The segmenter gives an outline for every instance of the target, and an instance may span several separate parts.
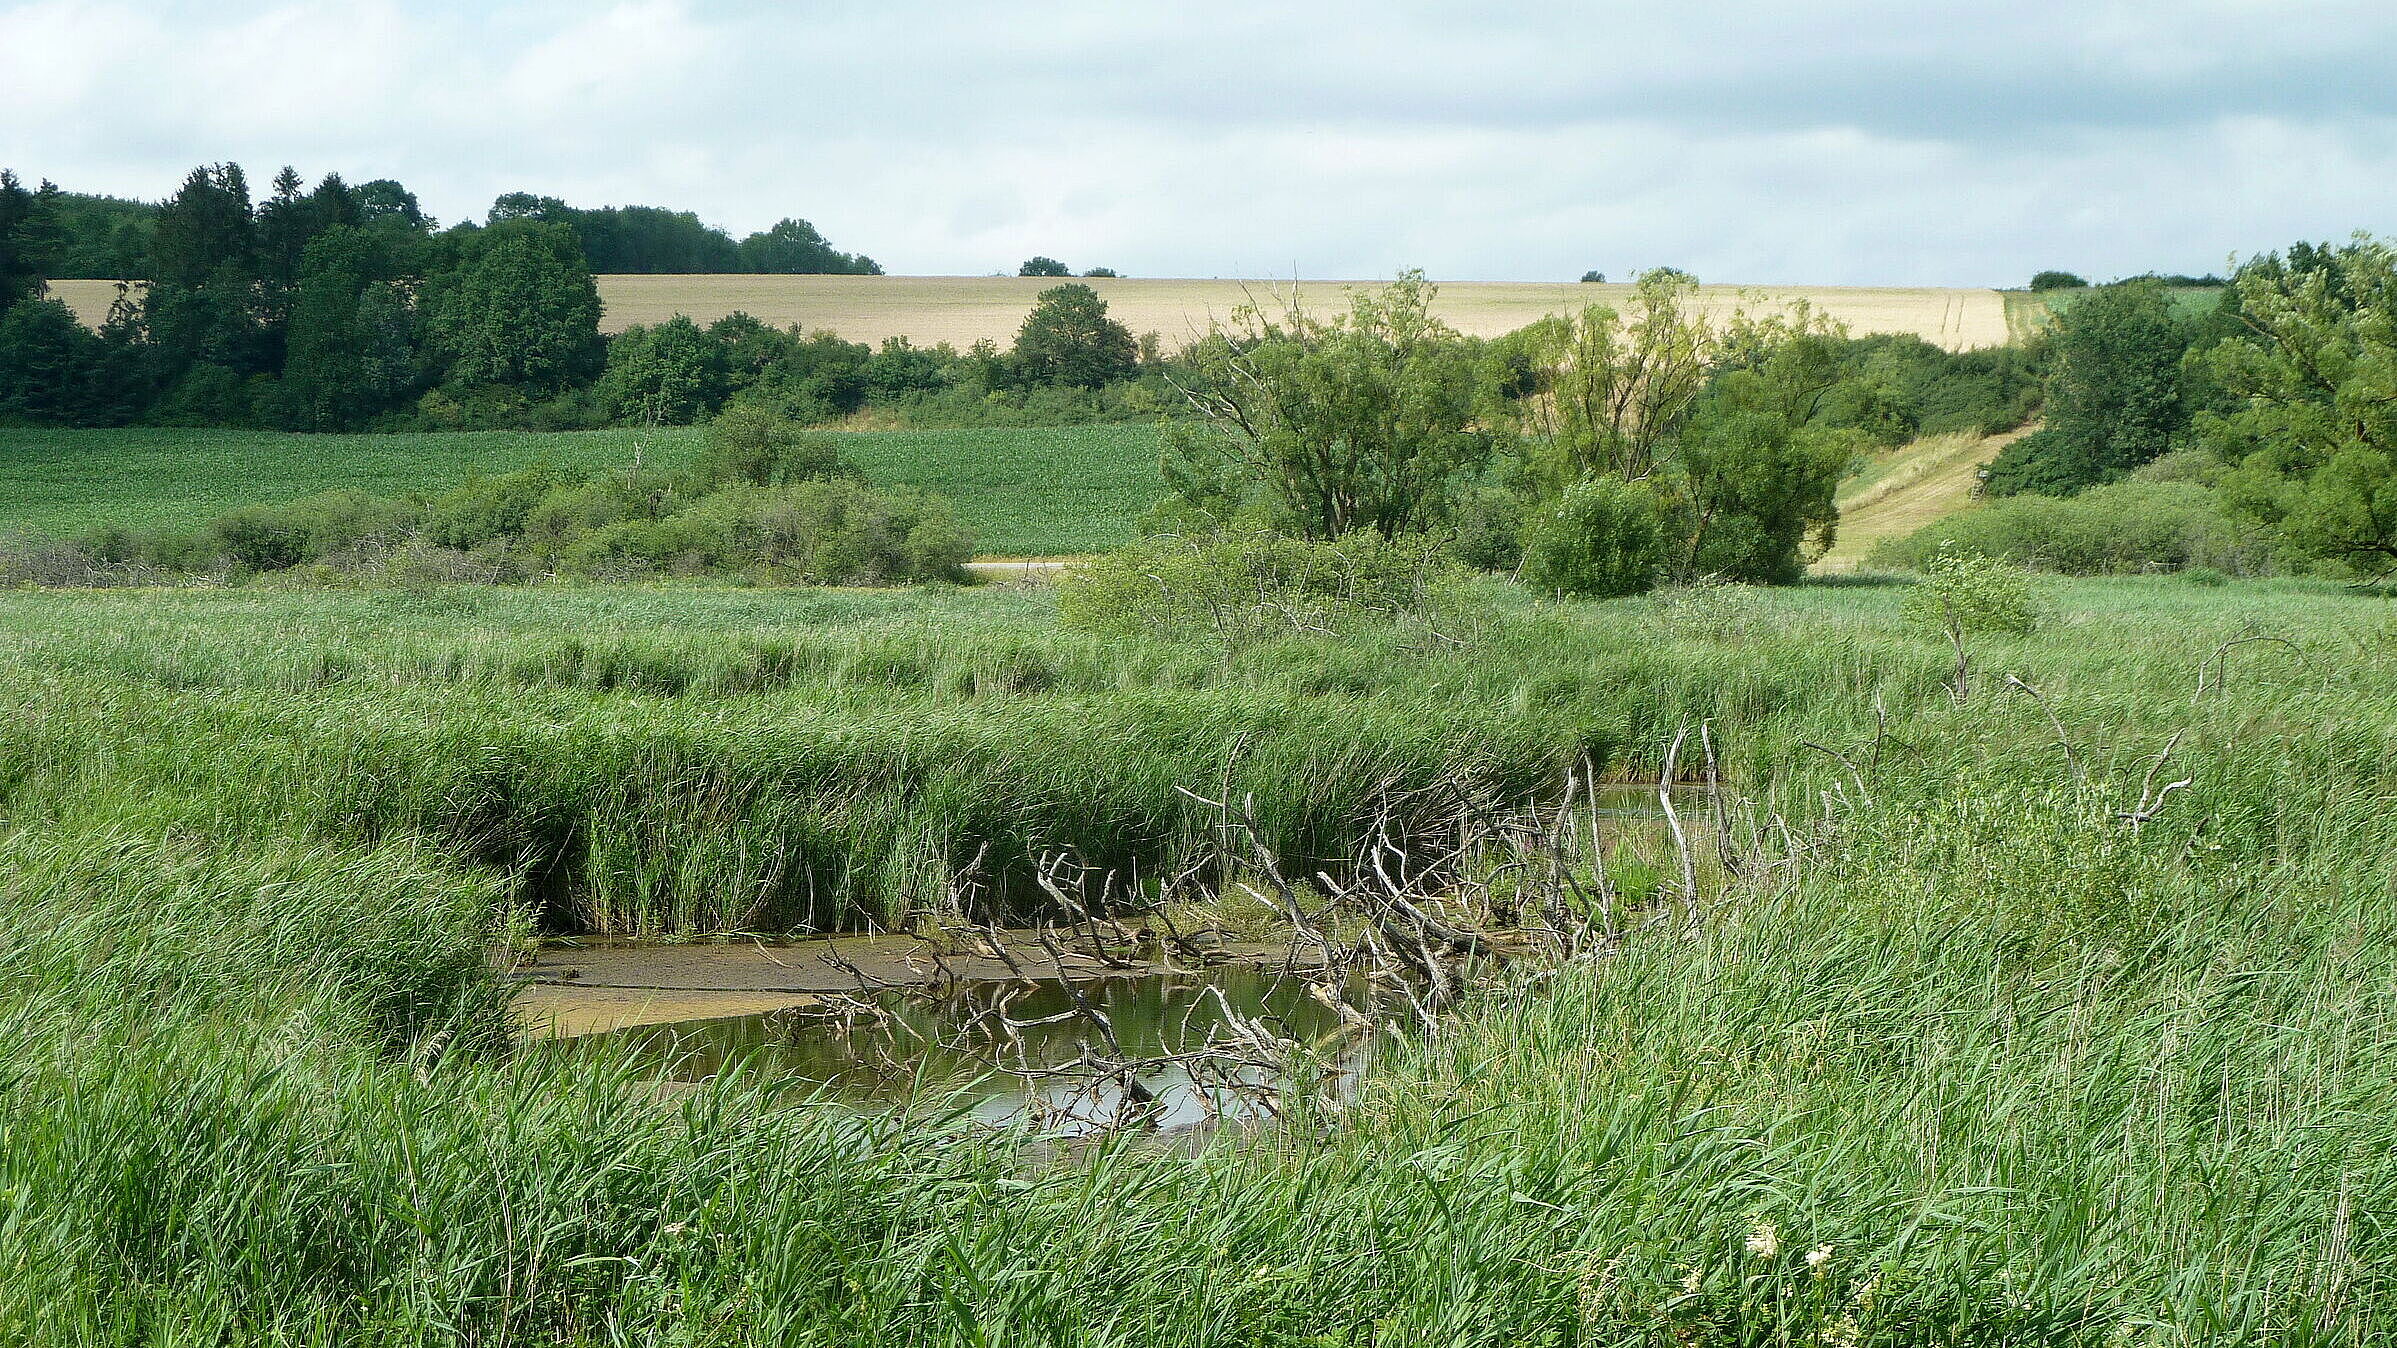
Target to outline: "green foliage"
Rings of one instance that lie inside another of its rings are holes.
[[[1669,560],[1671,541],[1678,533],[1671,506],[1648,484],[1601,476],[1576,483],[1538,509],[1526,527],[1522,545],[1523,581],[1537,590],[1603,599],[1641,593],[1653,587]]]
[[[1921,580],[1907,589],[1901,610],[1909,621],[1930,628],[1950,642],[1956,657],[1951,690],[1958,703],[1970,697],[1968,638],[1985,634],[2028,635],[2037,625],[2040,613],[2024,572],[2000,560],[1945,549],[1920,565]]]
[[[1023,262],[1016,273],[1019,277],[1066,278],[1072,275],[1071,269],[1057,260],[1041,254]]]
[[[724,348],[687,316],[678,315],[662,323],[628,330],[608,344],[606,369],[594,391],[609,418],[633,424],[687,425],[707,419],[730,394]]]
[[[1236,483],[1243,497],[1256,496],[1278,524],[1307,539],[1326,542],[1366,528],[1390,537],[1443,523],[1461,479],[1489,459],[1492,439],[1475,414],[1477,375],[1474,351],[1429,311],[1437,289],[1414,270],[1377,292],[1353,291],[1348,312],[1324,321],[1294,305],[1278,318],[1244,308],[1238,332],[1216,331],[1190,349],[1189,397],[1209,431],[1169,440],[1168,481],[1208,485]],[[1215,514],[1222,501],[1191,499],[1191,509]]]
[[[1484,383],[1499,394],[1490,411],[1528,437],[1532,473],[1545,490],[1554,491],[1590,476],[1646,477],[1689,419],[1724,348],[1725,336],[1695,303],[1696,279],[1672,269],[1656,269],[1639,277],[1633,319],[1603,304],[1543,319],[1492,344],[1486,360]]]
[[[2288,263],[2267,259],[2242,269],[2234,286],[2238,309],[2257,337],[2216,346],[2206,364],[2225,391],[2240,401],[2233,411],[2207,419],[2202,433],[2216,453],[2236,464],[2222,484],[2224,501],[2240,516],[2270,526],[2298,556],[2326,562],[2367,578],[2397,571],[2397,248],[2361,236],[2341,249],[2292,249]]]
[[[2032,277],[2029,287],[2034,293],[2063,289],[2086,289],[2090,284],[2084,279],[2069,272],[2050,270],[2039,272]]]
[[[1364,530],[1319,543],[1250,528],[1209,534],[1153,537],[1078,564],[1058,584],[1058,612],[1066,626],[1100,633],[1198,635],[1233,644],[1303,634],[1325,635],[1398,620],[1429,621],[1453,588],[1454,570],[1433,541],[1419,536],[1395,540]]]
[[[869,257],[839,252],[807,221],[788,218],[737,243],[724,231],[705,224],[693,213],[646,206],[576,208],[556,198],[515,191],[496,198],[486,218],[492,227],[527,220],[572,228],[581,245],[590,271],[603,274],[718,273],[785,273],[880,274],[880,269]]]
[[[401,269],[375,234],[336,225],[307,242],[300,263],[283,376],[283,395],[299,428],[322,430],[355,429],[407,400],[416,382],[417,319],[401,284]]]
[[[2049,353],[2047,342],[1949,352],[1911,335],[1881,335],[1854,338],[1844,344],[1841,360],[1849,378],[1831,392],[1826,410],[1830,421],[1866,430],[1884,444],[1893,434],[1928,435],[1956,432],[1996,434],[2016,429],[2032,419],[2039,410]]]
[[[38,216],[36,194],[27,190],[12,172],[0,168],[0,317],[5,317],[12,307],[24,301],[39,299],[46,287],[47,240],[40,233],[45,222]]]
[[[788,217],[766,231],[746,236],[739,245],[739,270],[756,273],[881,275],[883,269],[866,255],[843,253],[834,248],[810,222]]]
[[[774,583],[861,584],[963,581],[963,563],[972,556],[972,535],[958,524],[945,502],[904,489],[884,493],[851,480],[819,480],[774,487],[739,486],[721,489],[655,515],[586,506],[580,519],[568,503],[547,519],[537,513],[529,530],[568,572],[605,578],[644,574],[736,574]]]
[[[1523,534],[1530,506],[1523,492],[1485,485],[1463,491],[1457,502],[1448,534],[1450,554],[1464,567],[1483,572],[1513,572],[1522,564],[1524,551]]]
[[[414,511],[405,504],[352,491],[332,491],[279,506],[249,505],[220,516],[210,528],[229,565],[253,573],[282,570],[370,542],[393,542],[414,525]]]
[[[717,416],[708,428],[700,472],[704,480],[716,483],[779,486],[854,472],[841,461],[839,443],[831,436],[807,432],[799,426],[758,406],[736,407]]]
[[[1918,568],[1944,553],[1999,559],[2018,566],[2077,575],[2107,575],[2197,567],[2253,575],[2270,567],[2271,551],[2226,515],[2214,492],[2195,482],[2134,479],[2091,489],[2069,498],[2028,495],[2010,497],[1936,520],[1906,538],[1882,545],[1873,556],[1877,563]]]
[[[2121,283],[2092,291],[2059,315],[2048,336],[2053,362],[2045,394],[2046,429],[2009,445],[1989,469],[1988,490],[1997,496],[2029,491],[2063,495],[2117,479],[2168,451],[2188,426],[2191,410],[2182,365],[2195,334],[2175,317],[2170,299],[2160,284],[2141,281]]]
[[[23,300],[0,313],[0,423],[76,424],[88,421],[101,393],[94,386],[102,340],[87,332],[66,307],[54,299]]]
[[[1042,291],[1014,341],[1012,355],[1024,378],[1036,383],[1094,389],[1130,377],[1138,367],[1138,347],[1126,327],[1107,317],[1108,303],[1087,285],[1067,284]]]
[[[460,387],[503,386],[535,397],[557,394],[597,373],[606,357],[598,330],[600,301],[579,241],[570,226],[519,221],[485,230],[467,240],[459,266],[428,283],[424,304],[429,330],[447,365],[449,380]]]

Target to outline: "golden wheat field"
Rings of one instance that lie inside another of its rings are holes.
[[[682,314],[707,322],[739,310],[779,326],[796,325],[874,344],[898,335],[919,343],[1011,342],[1038,293],[1056,281],[1013,277],[705,275],[608,275],[597,278],[605,309],[603,328],[612,332]],[[2001,345],[2009,339],[2004,299],[1997,291],[1941,288],[1755,287],[1710,284],[1700,291],[1704,306],[1720,315],[1742,306],[1761,312],[1802,299],[1847,324],[1853,333],[1911,333],[1949,349]],[[1099,279],[1085,281],[1109,301],[1112,315],[1136,333],[1156,332],[1169,350],[1248,303],[1278,306],[1294,288],[1290,281]],[[1600,302],[1624,306],[1633,290],[1624,284],[1460,282],[1441,285],[1437,308],[1446,321],[1471,336],[1497,336],[1546,315]],[[58,281],[51,288],[88,324],[100,323],[117,291],[110,281]],[[1312,308],[1338,308],[1351,281],[1296,282],[1300,298]]]

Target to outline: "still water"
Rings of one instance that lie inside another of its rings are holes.
[[[701,1081],[739,1060],[822,1087],[836,1098],[871,1109],[945,1101],[979,1122],[1005,1125],[1027,1120],[1040,1131],[1072,1136],[1131,1119],[1165,1130],[1268,1117],[1294,1088],[1342,1095],[1363,1067],[1369,1044],[1298,979],[1235,965],[1198,974],[1107,977],[1082,980],[963,984],[943,992],[887,990],[791,1011],[621,1030],[585,1037],[578,1043],[605,1051],[626,1047],[656,1062],[661,1079]],[[1239,1022],[1248,1021],[1277,1043],[1260,1053]],[[1202,1062],[1166,1061],[1212,1046],[1229,1050]]]

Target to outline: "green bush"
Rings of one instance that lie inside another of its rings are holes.
[[[2018,495],[1937,520],[1907,537],[1883,544],[1872,554],[1876,563],[1906,567],[1920,566],[1944,551],[2005,560],[2016,565],[2074,575],[2122,574],[2203,566],[2231,574],[2256,574],[2268,568],[2271,554],[2260,540],[2239,528],[2222,512],[2213,493],[2193,482],[2133,480],[2091,489],[2071,498]]]
[[[708,494],[680,510],[654,518],[623,518],[566,538],[557,553],[561,570],[606,578],[647,571],[681,574],[747,574],[763,580],[867,584],[963,580],[963,564],[972,554],[972,535],[956,521],[946,502],[904,488],[886,492],[844,479],[775,487],[734,487]]]
[[[380,539],[395,541],[413,526],[409,510],[401,503],[349,489],[324,493],[278,506],[244,506],[219,517],[211,527],[216,543],[225,557],[240,569],[260,572],[280,570]]]
[[[1522,563],[1526,502],[1519,493],[1485,485],[1464,493],[1455,506],[1449,533],[1449,552],[1459,563],[1471,569],[1488,572],[1513,572]]]
[[[701,473],[709,483],[778,486],[855,472],[842,462],[837,440],[828,435],[808,433],[797,424],[764,407],[744,404],[725,411],[709,425]]]
[[[551,467],[537,466],[496,477],[474,476],[432,500],[426,507],[423,529],[429,540],[447,548],[469,549],[525,532],[529,516],[545,497],[569,481]]]
[[[1236,642],[1297,633],[1333,634],[1367,623],[1430,619],[1453,588],[1458,572],[1434,540],[1419,535],[1392,540],[1371,531],[1357,531],[1332,542],[1312,542],[1248,528],[1203,535],[1152,537],[1079,565],[1059,582],[1059,617],[1069,627],[1124,635],[1190,633]]]
[[[1540,590],[1586,597],[1614,597],[1642,593],[1653,587],[1667,559],[1667,505],[1649,485],[1603,476],[1578,481],[1531,518],[1526,528],[1523,551],[1524,582]]]

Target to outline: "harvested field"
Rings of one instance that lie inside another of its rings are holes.
[[[598,278],[609,332],[682,314],[707,322],[738,310],[778,325],[828,330],[854,341],[874,343],[899,335],[923,345],[946,342],[961,348],[981,339],[1010,343],[1040,290],[1059,283],[1045,278],[775,275],[609,275]],[[1737,307],[1766,308],[1804,299],[1860,334],[1911,333],[1951,350],[2000,345],[2009,339],[2006,302],[1997,291],[1941,288],[1753,287],[1713,285],[1700,290],[1705,306],[1720,315]],[[1252,301],[1272,305],[1292,287],[1284,280],[1093,279],[1085,281],[1109,301],[1112,315],[1136,333],[1154,331],[1172,347]],[[1620,306],[1629,303],[1634,288],[1624,284],[1444,282],[1436,308],[1449,323],[1471,336],[1498,336],[1547,315],[1601,302]],[[112,281],[59,281],[52,288],[88,324],[100,323],[117,291]],[[1297,286],[1309,303],[1328,308],[1342,304],[1342,287],[1370,282],[1304,281]]]

